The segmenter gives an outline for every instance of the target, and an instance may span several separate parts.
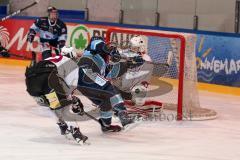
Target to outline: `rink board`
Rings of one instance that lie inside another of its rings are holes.
[[[236,95],[240,96],[240,88],[236,87],[231,87],[220,85],[216,85],[212,84],[202,83],[198,82],[198,89],[200,90],[204,90],[212,92],[221,93]],[[30,63],[30,61],[24,60],[6,59],[8,58],[0,58],[0,65],[4,65],[21,66],[25,67],[28,66]],[[163,81],[163,79],[162,78],[154,77],[153,76],[152,81],[151,79],[152,84],[156,85],[160,82],[158,81]],[[172,79],[167,79],[166,81],[172,85],[175,86],[178,84],[176,80]]]

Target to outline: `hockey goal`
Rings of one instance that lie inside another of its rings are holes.
[[[160,102],[157,104],[162,104],[163,110],[169,110],[176,111],[177,115],[177,120],[205,120],[212,119],[216,118],[217,114],[214,110],[200,107],[197,85],[197,76],[196,61],[195,52],[196,36],[192,34],[179,33],[163,31],[141,30],[130,29],[114,28],[109,28],[106,33],[106,42],[112,42],[117,43],[120,48],[126,48],[131,37],[136,35],[140,35],[145,38],[146,48],[146,52],[151,58],[154,65],[152,72],[152,76],[151,80],[150,89],[148,92],[147,101],[155,101]],[[162,64],[167,64],[167,69],[161,65]]]

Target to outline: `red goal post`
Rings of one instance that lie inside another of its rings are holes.
[[[111,37],[113,33],[117,33],[133,35],[140,35],[148,37],[158,37],[170,39],[177,39],[177,40],[179,43],[179,54],[178,52],[180,59],[179,57],[178,74],[178,80],[177,99],[177,120],[183,120],[184,111],[183,110],[183,105],[184,87],[185,83],[184,85],[185,61],[185,54],[187,46],[186,45],[186,36],[183,35],[185,34],[173,33],[175,32],[159,31],[141,30],[131,29],[115,28],[111,28],[106,31],[106,42],[111,42]],[[207,115],[204,119],[212,119],[212,116],[211,118],[207,118],[209,117]],[[203,111],[205,112],[210,110],[208,109],[207,109]],[[216,114],[214,113],[213,113],[214,115]],[[196,53],[191,53],[194,54]]]

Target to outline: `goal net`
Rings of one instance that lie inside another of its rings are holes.
[[[132,29],[109,28],[106,33],[106,38],[107,42],[112,42],[118,44],[119,48],[126,48],[131,37],[138,35],[140,35],[145,38],[146,44],[146,50],[147,54],[151,57],[153,64],[153,68],[150,86],[147,93],[147,100],[153,102],[151,101],[160,102],[156,104],[162,104],[163,110],[169,110],[176,111],[178,120],[205,120],[212,119],[216,118],[217,114],[214,110],[209,109],[201,107],[199,101],[199,97],[197,87],[197,76],[196,61],[195,52],[196,40],[196,36],[192,34],[179,33],[163,31],[138,30]],[[163,64],[167,64],[167,69],[161,65]]]

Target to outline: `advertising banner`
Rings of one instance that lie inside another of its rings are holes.
[[[36,35],[33,43],[31,44],[27,42],[27,36],[30,26],[33,24],[34,20],[29,20],[11,19],[0,23],[0,41],[3,47],[4,47],[10,51],[10,52],[21,56],[30,58],[31,56],[31,51],[33,51],[39,53],[41,52],[41,46],[39,42],[39,39],[38,34]],[[106,35],[106,30],[112,26],[108,26],[89,24],[88,24],[66,23],[68,31],[68,36],[66,45],[75,47],[79,52],[83,51],[87,46],[89,41],[92,36],[100,36],[105,37]],[[115,36],[113,35],[112,37],[114,41],[119,41],[116,39],[121,38],[125,38],[127,37],[123,37]]]
[[[40,52],[41,52],[41,46],[39,42],[39,38],[36,34],[33,44],[27,43],[27,36],[30,26],[33,24],[34,20],[29,20],[11,19],[0,23],[0,41],[3,47],[7,49],[12,53],[25,57],[30,58],[31,56],[31,51]],[[106,34],[105,30],[109,27],[94,25],[81,25],[74,23],[67,23],[68,33],[68,38],[67,45],[74,46],[77,50],[82,51],[86,47],[91,36],[95,35],[99,35],[103,36]]]
[[[239,38],[229,37],[225,37],[209,35],[198,35],[196,51],[197,60],[198,76],[198,80],[202,82],[232,86],[240,86],[240,40]]]
[[[196,53],[197,59],[198,77],[198,81],[203,82],[232,86],[240,87],[240,38],[208,35],[202,35],[198,34],[197,37]],[[23,57],[31,58],[31,50],[40,53],[41,51],[41,46],[39,42],[39,38],[40,37],[36,36],[32,44],[27,43],[27,34],[29,30],[29,27],[33,24],[34,20],[10,19],[0,23],[0,41],[2,45],[6,48],[12,53],[17,54]],[[67,45],[75,47],[80,53],[86,48],[91,36],[96,35],[100,36],[105,37],[107,29],[113,26],[100,25],[92,24],[88,24],[66,23],[68,30],[68,36]],[[116,41],[120,40],[127,37],[113,35],[112,38]]]
[[[29,30],[29,27],[32,25],[33,21],[34,20],[10,20],[10,19],[0,23],[0,39],[1,45],[7,49],[12,53],[25,57],[30,57],[31,50],[36,50],[37,47],[39,46],[34,43],[32,45],[26,43],[27,38],[27,34]]]

